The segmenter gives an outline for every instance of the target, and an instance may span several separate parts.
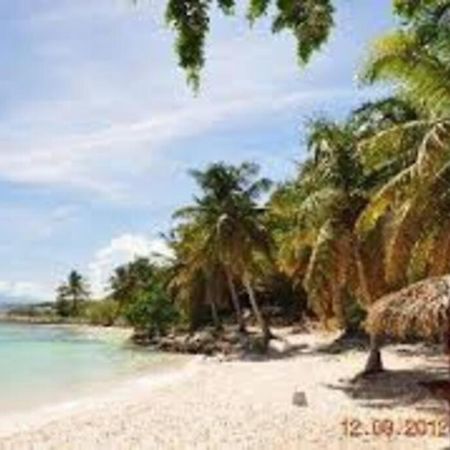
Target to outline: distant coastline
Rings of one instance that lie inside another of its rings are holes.
[[[59,320],[53,317],[38,317],[18,315],[11,314],[3,312],[0,315],[0,323],[10,323],[33,324],[64,324],[69,322]]]

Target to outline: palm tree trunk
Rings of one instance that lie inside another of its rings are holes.
[[[377,373],[383,371],[383,366],[381,357],[380,346],[380,341],[379,337],[375,335],[370,335],[370,350],[369,354],[364,371],[363,372],[364,375]]]
[[[219,329],[221,326],[221,325],[217,309],[217,307],[214,300],[211,300],[210,303],[212,317],[215,328]]]
[[[252,286],[248,276],[243,276],[243,282],[249,297],[249,299],[252,309],[259,324],[263,333],[264,342],[266,346],[272,336],[272,335],[266,319],[264,317],[257,303],[255,294]]]
[[[383,366],[381,354],[381,345],[380,338],[375,335],[370,335],[370,347],[369,354],[364,371],[363,372],[364,375],[377,373],[383,371]],[[366,307],[372,304],[373,300],[369,288],[361,255],[357,241],[355,241],[354,248],[354,253],[358,276],[359,283]]]
[[[238,296],[236,290],[234,282],[230,271],[226,268],[226,273],[227,281],[230,292],[233,305],[236,315],[237,320],[239,327],[239,331],[244,332],[246,331],[244,318],[243,318]]]

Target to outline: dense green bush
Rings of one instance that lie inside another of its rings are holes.
[[[114,324],[117,318],[119,310],[119,304],[115,300],[109,299],[104,300],[96,301],[91,302],[87,305],[84,313],[87,320],[90,324],[97,325],[110,326]]]
[[[62,297],[57,299],[55,305],[56,314],[62,318],[67,318],[71,316],[72,314],[72,305],[70,301]]]
[[[170,326],[176,322],[178,318],[178,314],[167,293],[160,285],[156,284],[149,291],[142,291],[126,310],[126,317],[130,324],[140,331],[147,332],[150,336],[155,335],[161,335],[165,334]]]

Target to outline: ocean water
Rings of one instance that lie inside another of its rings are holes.
[[[0,415],[15,412],[26,411],[55,403],[78,399],[82,396],[97,393],[110,387],[112,383],[120,382],[142,373],[172,371],[178,369],[187,361],[183,358],[156,353],[126,345],[116,340],[101,339],[68,327],[6,324],[0,324]]]

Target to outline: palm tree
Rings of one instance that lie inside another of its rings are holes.
[[[414,104],[420,112],[419,117],[387,129],[361,143],[360,150],[366,167],[373,169],[382,161],[397,165],[400,169],[397,175],[387,182],[373,197],[358,223],[359,233],[363,240],[379,222],[387,217],[390,229],[386,247],[386,262],[387,278],[393,288],[401,288],[410,281],[415,281],[431,273],[437,275],[448,267],[442,257],[432,259],[428,256],[445,253],[442,249],[448,249],[448,232],[450,228],[449,205],[450,185],[450,39],[442,39],[443,34],[450,38],[449,25],[439,33],[439,20],[434,23],[433,35],[424,35],[423,24],[393,33],[376,42],[365,75],[369,82],[385,80],[397,82],[400,94]]]
[[[62,316],[76,316],[80,314],[82,304],[89,299],[89,293],[87,285],[82,275],[74,270],[69,273],[67,282],[58,287],[57,294],[56,306],[58,313]]]
[[[312,122],[308,145],[312,156],[302,165],[297,182],[284,187],[272,200],[272,213],[287,217],[290,223],[278,236],[280,266],[289,274],[298,278],[305,287],[311,307],[324,320],[336,318],[345,326],[349,326],[346,315],[357,299],[362,303],[369,302],[370,293],[368,288],[358,241],[354,231],[354,225],[360,213],[366,204],[369,190],[373,181],[364,175],[355,150],[356,140],[350,127],[323,120]]]
[[[219,312],[218,297],[222,297],[225,286],[211,249],[207,244],[205,231],[196,222],[189,222],[178,225],[176,229],[172,231],[172,235],[169,244],[174,252],[175,256],[171,272],[171,279],[168,286],[180,305],[187,315],[192,328],[196,328],[200,321],[200,317],[203,305],[206,304],[210,309],[212,321],[217,329],[221,327]]]
[[[270,259],[270,247],[268,235],[263,226],[263,217],[264,209],[259,206],[257,201],[261,194],[270,187],[270,182],[264,178],[255,180],[260,169],[254,164],[244,163],[237,167],[219,163],[210,165],[205,171],[191,171],[192,175],[204,194],[195,199],[195,204],[177,211],[175,217],[184,221],[182,227],[188,226],[190,231],[189,242],[191,259],[187,259],[187,264],[190,270],[201,268],[207,285],[213,284],[220,272],[224,275],[239,326],[241,330],[245,329],[236,287],[236,283],[242,284],[246,291],[253,311],[267,341],[270,336],[270,330],[257,302],[254,287],[254,278],[259,264],[258,259]]]
[[[362,241],[382,222],[384,230],[386,280],[393,291],[430,275],[445,274],[450,268],[448,253],[450,246],[450,52],[449,2],[435,2],[437,4],[417,5],[409,25],[378,40],[374,46],[364,76],[365,80],[372,83],[382,81],[396,82],[398,94],[412,104],[419,112],[418,117],[387,129],[361,143],[360,150],[366,167],[372,169],[381,163],[395,165],[400,168],[399,172],[375,193],[357,223],[357,231]],[[373,342],[369,360],[378,358],[379,351],[377,342]]]

